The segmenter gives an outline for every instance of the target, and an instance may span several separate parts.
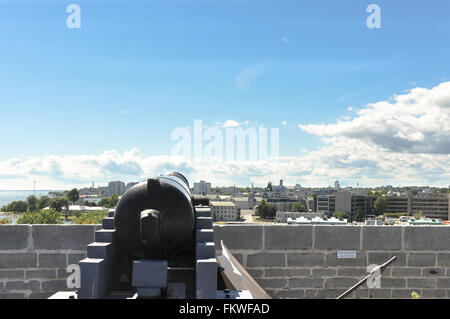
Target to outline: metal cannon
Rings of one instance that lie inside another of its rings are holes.
[[[109,211],[108,217],[103,219],[102,229],[95,232],[95,242],[87,246],[87,258],[79,262],[80,276],[80,286],[76,292],[59,292],[50,298],[59,298],[97,299],[108,298],[165,298],[173,299],[260,298],[270,298],[235,259],[223,243],[221,248],[223,255],[216,257],[216,248],[210,207],[208,198],[191,195],[188,181],[181,173],[173,172],[166,175],[153,178],[132,187],[121,197],[115,209]]]

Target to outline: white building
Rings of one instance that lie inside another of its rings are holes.
[[[197,183],[194,183],[194,194],[202,195],[206,195],[210,193],[211,189],[211,183],[206,183],[205,181],[201,181]]]
[[[231,199],[231,201],[235,203],[241,210],[249,210],[250,208],[250,202],[248,197],[236,197]]]
[[[125,183],[121,181],[113,181],[108,183],[108,196],[110,197],[114,195],[118,195],[119,196],[123,194],[125,192],[126,188]]]
[[[212,201],[210,202],[211,214],[212,216],[214,221],[235,221],[239,219],[240,215],[240,210],[237,205],[236,206],[233,202],[223,201]]]

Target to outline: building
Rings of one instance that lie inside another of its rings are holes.
[[[332,195],[318,195],[314,197],[314,201],[315,211],[324,213],[324,216],[328,216],[328,217],[332,216],[335,211],[335,197]]]
[[[309,218],[314,218],[316,217],[323,218],[323,213],[319,212],[287,212],[277,211],[276,214],[276,222],[281,223],[287,223],[288,218],[299,218],[303,217],[308,219]]]
[[[110,197],[114,195],[116,195],[120,196],[125,192],[126,188],[125,183],[121,181],[113,181],[108,184],[108,194],[106,194]]]
[[[240,210],[238,206],[232,202],[226,201],[212,201],[210,202],[211,214],[212,216],[214,221],[235,221],[239,220],[240,216]]]
[[[237,198],[232,198],[231,201],[235,203],[241,210],[247,210],[251,209],[251,205],[249,197],[235,197]]]
[[[340,189],[340,185],[339,181],[335,181],[335,185],[334,183],[335,187],[334,185],[335,190],[339,191]]]
[[[210,194],[211,190],[211,183],[208,183],[204,181],[201,181],[197,183],[194,183],[194,194],[201,195],[206,195]]]

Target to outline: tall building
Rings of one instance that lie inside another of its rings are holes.
[[[197,183],[194,183],[194,194],[201,195],[206,195],[210,194],[211,190],[211,183],[208,183],[204,181],[201,181]]]
[[[340,189],[340,185],[339,181],[335,181],[335,182],[334,186],[335,190],[339,191]]]
[[[125,183],[121,181],[113,181],[108,183],[108,196],[110,197],[114,195],[116,195],[120,196],[125,192],[126,188]]]

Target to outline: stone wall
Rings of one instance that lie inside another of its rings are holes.
[[[11,298],[46,298],[55,292],[61,290],[67,290],[66,279],[68,275],[66,271],[69,264],[77,263],[86,256],[86,246],[94,241],[94,231],[101,226],[99,225],[0,225],[0,299]]]
[[[236,225],[214,226],[217,250],[219,254],[221,239],[256,280],[275,298],[335,298],[367,274],[367,265],[380,264],[397,255],[397,260],[383,273],[380,289],[368,289],[365,285],[349,298],[410,298],[413,290],[424,298],[450,298],[450,226],[324,226],[278,225]],[[45,298],[59,290],[66,290],[67,265],[76,263],[85,257],[87,245],[94,241],[94,233],[101,225],[0,225],[0,298]],[[337,259],[337,250],[356,250],[356,259]]]

